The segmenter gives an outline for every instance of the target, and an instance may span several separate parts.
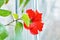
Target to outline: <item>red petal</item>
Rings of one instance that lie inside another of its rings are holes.
[[[24,26],[26,29],[30,29],[30,27],[28,27],[24,22]]]
[[[30,25],[30,29],[34,28],[35,26],[36,28],[36,22],[32,22]]]
[[[39,31],[42,31],[43,25],[44,24],[40,22],[36,22],[37,27]]]
[[[30,32],[34,35],[37,35],[38,34],[38,30],[35,28],[31,29],[30,28]]]
[[[35,22],[34,22],[30,24],[30,32],[35,35],[39,33],[38,32],[37,26]]]
[[[31,20],[34,18],[35,14],[35,12],[31,9],[27,10],[26,11],[26,12]]]
[[[35,21],[37,22],[32,22],[30,26],[30,29],[35,27],[36,28],[40,31],[42,31],[43,25],[44,24],[40,22],[42,21]]]
[[[36,9],[35,17],[33,21],[42,21],[42,13],[39,13]]]

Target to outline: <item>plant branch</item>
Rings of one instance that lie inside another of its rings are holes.
[[[22,20],[21,19],[20,17],[19,19],[11,21],[11,22],[5,25],[6,26],[7,26],[14,22],[18,20]]]

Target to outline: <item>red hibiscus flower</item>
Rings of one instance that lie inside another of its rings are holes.
[[[31,22],[30,23],[29,28],[24,22],[24,27],[27,29],[29,29],[31,33],[35,35],[38,34],[38,31],[42,31],[43,26],[42,19],[42,13],[39,13],[36,9],[36,11],[31,10],[33,9],[28,9],[30,10],[26,10],[26,14],[27,13],[29,17]]]

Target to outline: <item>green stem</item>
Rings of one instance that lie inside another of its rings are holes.
[[[34,35],[34,40],[37,40],[37,35]]]

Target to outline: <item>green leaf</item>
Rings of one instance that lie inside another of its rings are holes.
[[[29,26],[30,22],[29,16],[27,14],[23,14],[22,17],[23,22],[24,21],[27,26]]]
[[[5,17],[10,15],[12,13],[10,11],[6,10],[4,10],[0,9],[0,16],[1,16]]]
[[[5,28],[3,24],[0,23],[0,37],[1,39],[5,39],[8,35],[8,33]]]
[[[13,18],[17,20],[18,18],[18,14],[13,14]]]
[[[24,4],[24,7],[27,5],[30,0],[26,0]]]
[[[20,22],[16,22],[15,30],[16,34],[20,34],[23,30],[23,24]]]
[[[5,0],[5,4],[7,4],[9,1],[10,0]]]
[[[0,0],[0,7],[4,4],[4,0]]]
[[[1,38],[0,36],[0,40],[3,40],[5,39],[1,39]]]
[[[20,7],[24,1],[25,0],[20,0],[19,4],[20,2]]]
[[[24,9],[22,9],[22,14],[24,11]]]
[[[16,24],[15,28],[15,32],[16,36],[15,35],[15,40],[19,40],[23,37],[21,36],[23,29],[23,24],[22,23],[17,21]]]

